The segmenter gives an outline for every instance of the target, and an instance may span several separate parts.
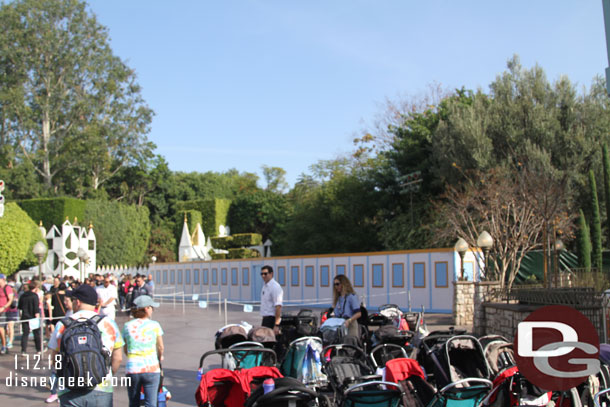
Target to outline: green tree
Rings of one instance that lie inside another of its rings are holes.
[[[283,233],[291,212],[289,201],[285,196],[268,190],[264,190],[242,195],[232,202],[230,207],[227,221],[231,229],[231,234],[242,233],[257,233],[263,235],[263,241],[270,238],[273,243],[273,250],[274,254],[281,254],[283,249]]]
[[[591,271],[591,240],[585,216],[581,208],[578,220],[577,236],[577,240],[576,245],[578,256],[578,263],[579,267],[587,271]]]
[[[591,256],[591,265],[599,271],[602,271],[602,247],[601,224],[596,184],[594,172],[591,170],[589,173],[590,199],[591,211],[592,215],[590,228],[591,232],[592,249]]]
[[[266,190],[277,193],[283,193],[287,190],[289,186],[285,179],[286,172],[283,168],[277,167],[270,167],[263,164],[262,169],[266,184]]]
[[[1,80],[0,104],[3,108],[1,141],[16,146],[23,158],[32,164],[48,189],[58,192],[60,183],[56,177],[70,169],[80,169],[79,177],[88,176],[87,184],[95,190],[126,164],[149,158],[154,145],[145,139],[153,113],[142,100],[134,71],[112,53],[106,29],[86,9],[86,3],[76,0],[21,0],[2,5],[0,9],[0,23],[3,28],[0,38],[0,46],[3,50],[0,64]]]
[[[610,244],[610,156],[608,150],[607,144],[603,144],[603,163],[604,185],[604,192],[606,212],[606,226],[607,240],[607,244]]]

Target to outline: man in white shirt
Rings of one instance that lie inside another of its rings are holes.
[[[100,307],[100,313],[114,320],[116,315],[116,310],[115,303],[118,297],[118,292],[116,286],[110,283],[110,279],[108,275],[104,279],[103,285],[96,287],[96,291],[98,296],[98,303]]]
[[[283,290],[277,281],[273,279],[273,268],[266,264],[261,270],[261,276],[265,284],[263,285],[261,293],[261,302],[260,311],[262,318],[262,325],[273,329],[276,335],[279,333],[279,327],[281,320],[281,311],[283,299]]]

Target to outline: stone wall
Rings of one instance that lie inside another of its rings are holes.
[[[474,319],[474,303],[475,283],[468,281],[459,281],[454,283],[454,293],[453,316],[453,324],[457,326],[472,326]]]
[[[477,327],[477,335],[484,335],[493,334],[502,335],[512,342],[517,328],[518,323],[523,321],[528,315],[540,306],[499,303],[483,303],[481,308],[484,310],[484,318],[481,325]]]
[[[479,282],[475,284],[473,318],[473,333],[476,335],[483,335],[486,330],[487,322],[486,313],[486,309],[483,305],[488,302],[495,302],[499,300],[498,290],[501,286],[500,282],[496,281],[485,281],[483,282]]]

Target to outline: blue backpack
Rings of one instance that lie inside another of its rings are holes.
[[[91,390],[103,381],[110,369],[110,352],[104,348],[98,323],[103,319],[104,315],[96,315],[89,319],[80,319],[76,320],[69,317],[61,319],[65,329],[62,335],[60,348],[61,360],[61,368],[58,372],[58,377],[65,377],[65,387],[74,390]]]

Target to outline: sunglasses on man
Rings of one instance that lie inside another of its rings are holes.
[[[261,276],[265,276],[269,273],[265,272],[261,272],[261,274],[260,272]]]

